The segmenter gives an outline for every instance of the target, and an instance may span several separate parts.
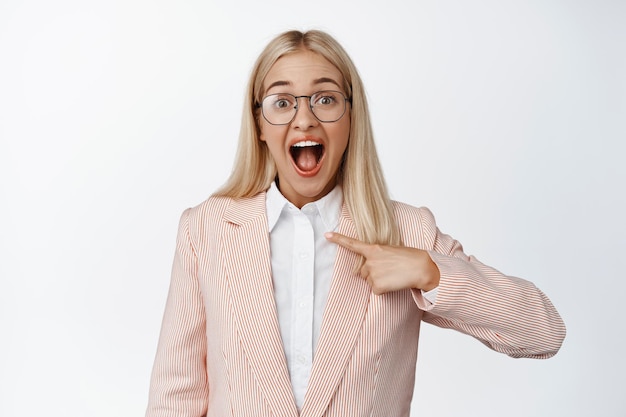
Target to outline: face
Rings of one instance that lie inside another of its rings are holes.
[[[320,122],[312,112],[307,98],[298,98],[298,111],[293,120],[288,125],[272,125],[259,113],[258,117],[261,133],[261,140],[265,142],[277,167],[279,187],[282,194],[291,202],[299,208],[308,203],[319,199],[328,193],[335,187],[337,180],[337,173],[349,140],[350,124],[350,104],[346,102],[346,111],[340,119],[334,122],[326,123]],[[263,83],[264,97],[271,94],[288,93],[297,96],[310,96],[318,91],[327,90],[339,91],[345,94],[342,81],[343,77],[337,68],[319,54],[303,50],[286,55],[278,59],[271,68]]]

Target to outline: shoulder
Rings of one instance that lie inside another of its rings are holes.
[[[196,248],[206,247],[220,237],[229,224],[242,224],[265,216],[265,194],[263,192],[251,197],[237,198],[218,196],[211,196],[201,203],[184,211],[180,217],[179,232],[186,234]]]
[[[194,207],[185,210],[183,216],[187,216],[190,226],[200,227],[206,227],[214,224],[226,222],[243,223],[249,218],[253,218],[265,214],[265,191],[250,197],[236,198],[224,196],[211,196],[201,203]]]
[[[433,213],[427,207],[416,207],[402,202],[392,201],[393,210],[396,222],[401,234],[404,245],[422,248],[427,247],[431,247],[437,233],[437,227]]]
[[[197,205],[184,211],[188,214],[190,220],[201,221],[214,220],[222,218],[224,214],[234,199],[229,197],[211,196],[209,198]]]
[[[430,224],[430,223],[435,224],[435,219],[433,213],[426,207],[417,207],[404,203],[396,201],[392,201],[393,210],[396,220],[399,224],[416,222]]]

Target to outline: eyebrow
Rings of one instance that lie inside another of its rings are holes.
[[[320,77],[322,78],[315,79],[312,84],[316,85],[326,83],[331,83],[335,85],[339,88],[341,88],[341,87],[336,81],[331,78],[325,77]],[[275,87],[286,86],[290,86],[293,84],[289,81],[275,81],[267,87],[266,91],[268,91]]]
[[[337,87],[341,88],[341,86],[334,80],[330,78],[324,77],[314,80],[313,84],[318,85],[316,84],[329,83],[335,84]]]
[[[279,86],[288,86],[292,84],[291,82],[287,81],[276,81],[267,87],[266,91],[268,91],[273,88]]]

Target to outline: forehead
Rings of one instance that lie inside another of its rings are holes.
[[[264,90],[268,93],[270,89],[287,86],[296,89],[304,89],[312,87],[318,84],[336,84],[336,87],[341,89],[343,76],[339,70],[324,57],[314,52],[306,50],[302,50],[285,55],[280,58],[275,62],[266,76],[263,83]]]

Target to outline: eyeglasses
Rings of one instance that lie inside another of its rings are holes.
[[[303,98],[309,99],[309,106],[313,114],[320,122],[327,123],[335,122],[343,117],[346,109],[346,101],[351,102],[351,99],[346,98],[344,94],[338,91],[326,90],[317,92],[309,96],[295,96],[291,94],[283,93],[274,94],[266,96],[257,107],[261,107],[263,116],[271,125],[285,125],[291,123],[295,117],[298,109],[298,99]]]

